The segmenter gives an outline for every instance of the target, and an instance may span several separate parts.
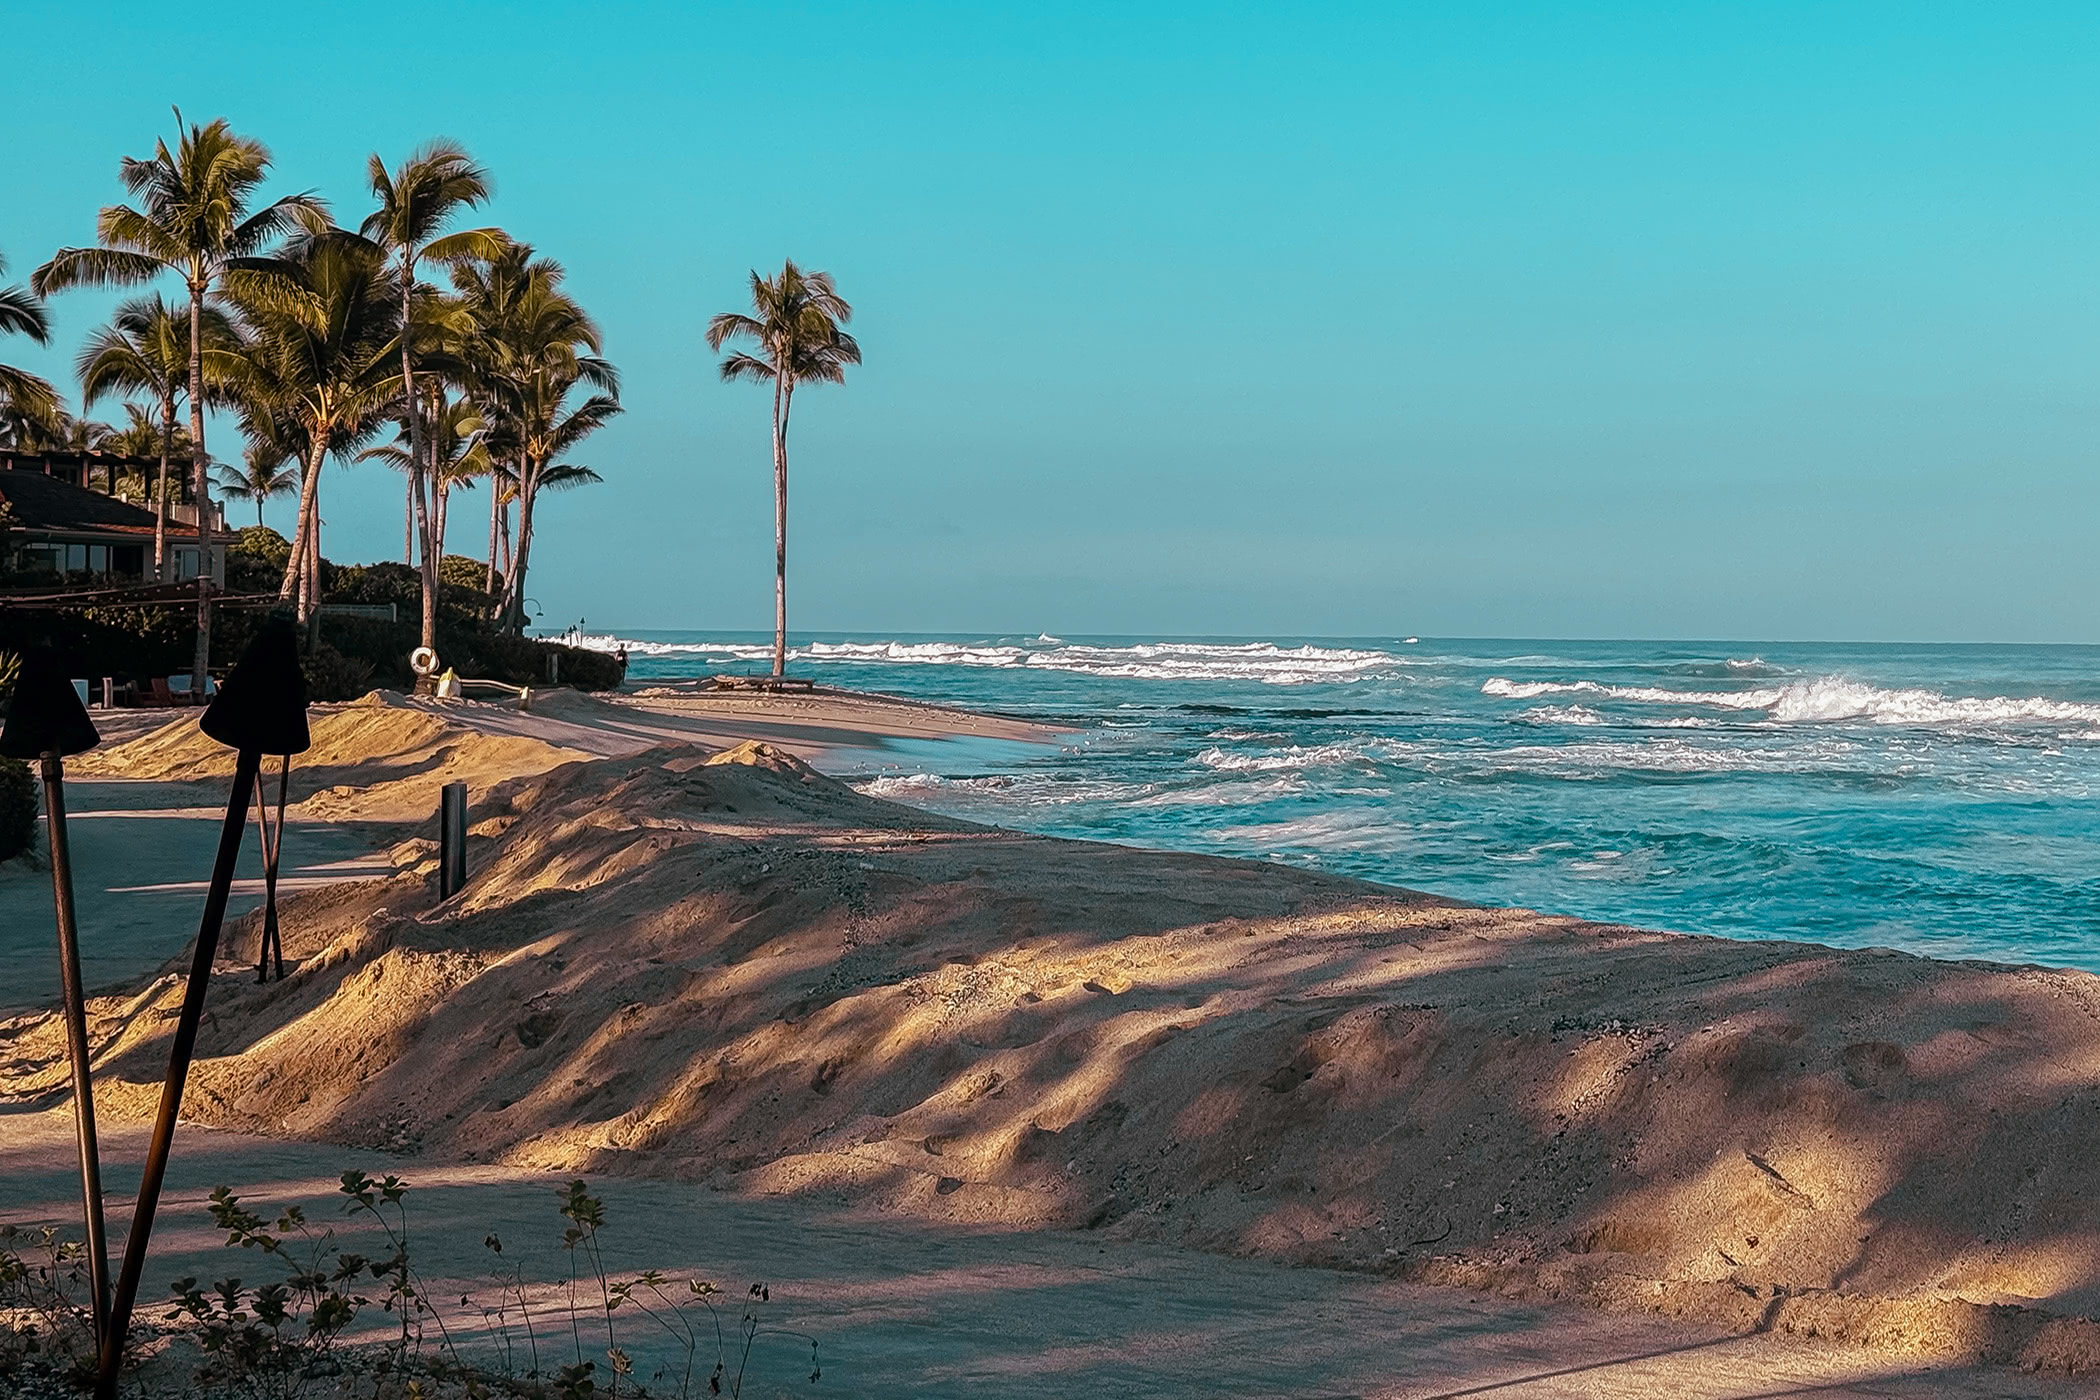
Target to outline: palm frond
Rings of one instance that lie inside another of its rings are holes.
[[[49,317],[40,300],[28,290],[19,286],[0,287],[0,333],[24,334],[39,344],[47,344],[49,339]]]
[[[758,380],[769,380],[775,377],[775,371],[772,365],[763,360],[744,352],[735,352],[724,359],[720,367],[720,374],[723,381],[733,382],[741,379]]]
[[[169,264],[149,254],[118,248],[63,248],[32,274],[31,287],[38,296],[47,296],[57,291],[79,286],[100,287],[128,286],[148,281],[168,270]]]

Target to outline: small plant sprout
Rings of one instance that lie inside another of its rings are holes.
[[[336,1228],[313,1224],[300,1204],[267,1216],[224,1185],[212,1192],[205,1208],[228,1248],[242,1251],[269,1276],[253,1282],[232,1270],[210,1283],[193,1276],[173,1280],[165,1320],[202,1354],[187,1394],[255,1400],[499,1400],[597,1400],[624,1395],[639,1400],[726,1394],[739,1400],[760,1337],[789,1337],[810,1344],[809,1382],[822,1378],[817,1341],[805,1333],[764,1325],[771,1285],[754,1282],[741,1299],[732,1358],[722,1290],[713,1282],[651,1269],[614,1281],[604,1264],[605,1204],[579,1179],[559,1187],[560,1243],[570,1258],[566,1288],[574,1360],[544,1372],[536,1333],[558,1301],[531,1306],[526,1272],[494,1231],[481,1241],[495,1264],[494,1305],[477,1305],[470,1291],[457,1294],[467,1316],[478,1306],[486,1328],[472,1360],[464,1356],[411,1258],[406,1181],[352,1170],[344,1173],[338,1191],[346,1215],[374,1226],[388,1248],[376,1258],[341,1247]],[[95,1375],[96,1355],[84,1245],[55,1231],[0,1224],[0,1396],[85,1385]],[[671,1345],[669,1359],[652,1370],[615,1331],[615,1312],[638,1310]],[[370,1341],[350,1330],[374,1302],[395,1320]],[[583,1355],[584,1313],[599,1313],[606,1330],[603,1355]],[[714,1356],[703,1387],[695,1384],[711,1331]],[[434,1327],[439,1345],[425,1349],[425,1319]],[[589,1300],[586,1275],[597,1280],[598,1298]],[[376,1298],[358,1291],[377,1282]]]

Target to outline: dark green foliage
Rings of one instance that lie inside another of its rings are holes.
[[[37,827],[38,801],[36,785],[28,765],[17,760],[0,758],[0,860],[9,859],[33,846]]]
[[[290,555],[290,544],[281,534],[266,526],[251,526],[240,530],[238,541],[229,549],[227,565],[227,585],[230,592],[238,594],[275,594],[280,586]]]
[[[481,593],[489,575],[488,562],[448,553],[441,558],[439,573],[442,584]],[[500,570],[494,574],[494,593],[499,597],[504,583],[504,576]]]
[[[406,691],[415,685],[407,660],[419,640],[421,585],[418,571],[397,561],[339,567],[323,559],[321,567],[324,602],[395,606],[395,621],[323,615],[318,624],[320,650],[305,668],[315,701],[354,699],[376,686]],[[93,607],[54,609],[0,609],[0,652],[20,653],[46,647],[59,651],[72,675],[139,681],[186,672],[194,645],[194,605],[185,603],[144,607]],[[440,587],[437,644],[443,662],[463,676],[536,686],[548,684],[548,656],[559,655],[559,683],[584,690],[613,689],[625,675],[614,656],[511,635],[489,622],[497,601],[479,588],[486,565],[447,555]],[[229,592],[275,595],[290,550],[283,538],[268,527],[248,527],[228,555]],[[213,610],[212,656],[231,659],[241,655],[267,608],[225,605]]]
[[[371,691],[375,667],[371,662],[346,655],[324,640],[317,643],[301,657],[301,668],[307,683],[309,700],[317,702],[354,700]]]

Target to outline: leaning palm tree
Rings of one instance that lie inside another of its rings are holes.
[[[190,349],[187,391],[198,538],[198,623],[191,682],[192,694],[203,694],[209,660],[210,608],[210,492],[204,427],[203,308],[228,260],[256,255],[297,227],[315,227],[323,211],[311,194],[290,195],[249,214],[249,203],[270,169],[270,155],[260,142],[236,135],[224,119],[185,127],[177,109],[178,141],[174,151],[158,140],[152,159],[124,159],[121,180],[143,207],[105,206],[97,220],[98,247],[62,249],[34,273],[31,286],[41,295],[73,286],[141,285],[171,270],[183,279],[190,299]]]
[[[158,477],[153,493],[155,508],[154,577],[165,578],[165,544],[169,462],[177,447],[176,401],[187,396],[190,336],[188,309],[174,309],[157,293],[121,303],[108,325],[93,333],[77,358],[76,369],[82,384],[84,407],[109,394],[134,393],[151,396],[160,412],[159,442],[136,455],[159,455]],[[205,350],[232,349],[238,335],[224,313],[214,305],[203,306],[200,342]],[[204,385],[207,402],[213,398],[214,386],[208,382]]]
[[[720,365],[723,380],[770,380],[773,385],[773,450],[775,501],[776,567],[775,637],[772,675],[784,674],[786,651],[787,432],[794,391],[800,381],[843,383],[845,367],[862,362],[858,344],[841,326],[851,318],[852,308],[836,292],[830,275],[820,271],[806,274],[788,259],[776,278],[768,280],[754,270],[749,275],[754,314],[722,313],[711,318],[705,334],[710,349],[718,351],[732,340],[754,341],[758,353],[732,352]]]
[[[622,411],[618,399],[607,393],[591,393],[572,407],[568,403],[571,391],[586,381],[574,363],[535,374],[521,382],[518,523],[515,550],[507,576],[504,614],[513,630],[523,630],[527,604],[524,587],[534,535],[535,511],[540,494],[550,487],[550,473],[563,484],[574,484],[580,479],[558,460]]]
[[[0,445],[12,445],[10,440],[25,431],[51,426],[60,410],[57,392],[49,382],[24,370],[0,363]],[[49,318],[38,296],[19,286],[0,286],[0,334],[22,334],[39,344],[49,343]],[[0,257],[0,273],[5,273],[5,259]]]
[[[417,270],[422,263],[456,264],[495,256],[509,241],[500,230],[484,227],[443,235],[443,228],[463,210],[480,205],[490,196],[488,176],[456,143],[438,139],[414,153],[391,173],[376,152],[368,160],[368,179],[379,206],[361,225],[362,234],[385,248],[395,263],[399,304],[400,406],[409,451],[408,488],[422,535],[421,645],[435,650],[438,558],[443,542],[432,535],[433,513],[425,503],[427,462],[422,446],[421,406],[415,374],[416,336],[410,332],[421,287]]]
[[[294,465],[295,454],[287,449],[280,439],[267,437],[247,443],[241,467],[221,467],[219,471],[220,492],[228,500],[253,502],[257,512],[257,526],[264,525],[264,506],[268,500],[301,489]]]
[[[340,228],[295,239],[277,258],[239,260],[227,272],[225,296],[249,334],[241,350],[216,357],[215,370],[242,409],[244,431],[251,441],[295,449],[301,472],[299,513],[279,599],[296,602],[298,619],[305,623],[319,603],[318,485],[326,454],[347,452],[372,435],[399,385],[391,360],[399,344],[397,310],[382,247]]]

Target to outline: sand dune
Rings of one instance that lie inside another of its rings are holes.
[[[940,1220],[1095,1229],[1237,1253],[1843,1338],[1896,1351],[2100,1365],[2100,1134],[2100,980],[2080,974],[1669,935],[1475,906],[1275,866],[1052,840],[971,826],[858,794],[756,743],[711,759],[689,749],[562,765],[496,785],[474,806],[473,881],[444,904],[413,847],[394,877],[300,895],[285,913],[292,979],[261,988],[230,969],[215,982],[185,1116],[217,1126],[472,1161],[700,1179]],[[376,750],[375,785],[341,802],[385,806],[390,788],[510,760],[478,745],[537,742],[422,728],[425,714],[367,705],[316,722],[318,782]],[[105,1114],[148,1115],[180,986],[168,979],[93,1007]],[[60,1031],[41,1015],[0,1025],[0,1090],[17,1103],[51,1102],[63,1081]],[[169,737],[106,756],[134,771],[198,776],[208,760]]]

